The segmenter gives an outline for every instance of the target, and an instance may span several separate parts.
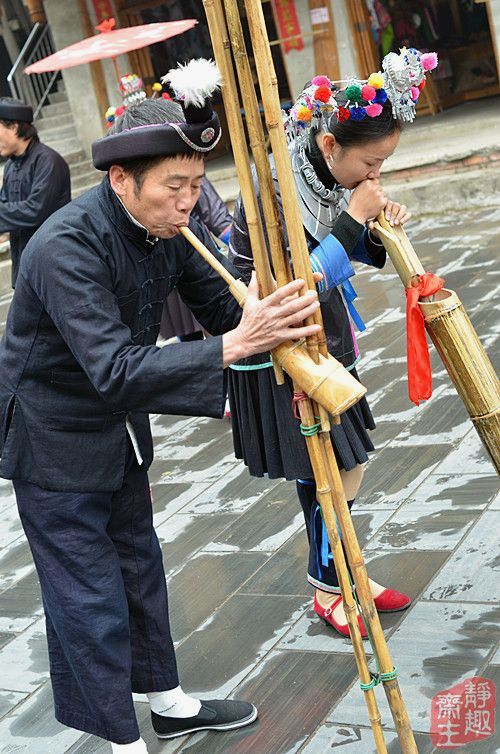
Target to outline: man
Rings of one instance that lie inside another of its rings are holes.
[[[56,717],[64,724],[109,739],[114,753],[141,754],[147,751],[138,729],[131,692],[146,693],[151,704],[153,725],[157,735],[164,739],[204,729],[228,730],[249,724],[258,716],[254,706],[246,702],[219,700],[204,702],[187,696],[180,687],[168,619],[167,596],[160,546],[153,528],[147,469],[154,455],[147,412],[221,416],[226,392],[224,368],[236,359],[273,347],[287,338],[307,336],[319,328],[299,326],[319,306],[314,296],[293,297],[302,284],[298,280],[260,302],[254,279],[242,316],[223,282],[179,234],[179,226],[188,224],[208,246],[212,242],[189,214],[197,201],[204,172],[203,156],[220,138],[220,125],[207,100],[202,109],[191,107],[187,91],[183,91],[186,122],[166,124],[161,100],[148,100],[127,110],[122,129],[94,143],[94,164],[108,173],[100,185],[51,216],[26,247],[0,351],[0,475],[13,480],[20,514],[38,571],[44,603]],[[215,336],[204,341],[156,347],[163,301],[175,285],[204,328]]]
[[[0,156],[9,158],[5,167],[3,185],[0,194],[0,233],[10,232],[10,244],[12,264],[12,287],[15,287],[21,254],[28,241],[35,232],[51,214],[69,202],[71,197],[69,168],[64,159],[55,151],[39,141],[36,128],[33,124],[33,112],[30,106],[19,100],[0,97]]]

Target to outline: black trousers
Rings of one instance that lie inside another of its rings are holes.
[[[178,683],[175,655],[169,627],[167,592],[160,545],[152,524],[152,509],[147,472],[139,467],[130,449],[123,486],[115,493],[73,493],[48,491],[25,481],[15,481],[14,486],[22,523],[29,542],[40,581],[45,611],[51,676],[56,718],[63,724],[121,744],[130,743],[140,738],[131,692],[142,693],[176,688]]]

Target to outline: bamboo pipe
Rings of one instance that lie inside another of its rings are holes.
[[[282,200],[283,210],[295,276],[302,278],[306,281],[304,292],[315,289],[303,225],[300,214],[297,210],[297,198],[295,192],[293,174],[289,158],[277,89],[277,80],[272,60],[262,7],[260,0],[245,0],[245,4],[250,33],[252,40],[255,61],[267,127],[270,138]],[[308,341],[308,348],[316,361],[320,350],[320,339],[314,335]],[[318,317],[312,318],[315,323],[321,324]],[[321,349],[324,355],[326,348],[326,342]]]
[[[362,616],[370,635],[381,673],[391,673],[394,668],[376,609],[374,604],[364,561],[345,496],[332,445],[329,437],[321,435],[329,473],[330,485],[333,491],[334,510],[341,530],[343,541],[361,609]],[[397,679],[383,681],[384,688],[396,729],[403,754],[418,754],[408,715]]]
[[[286,262],[283,244],[282,230],[266,146],[264,130],[262,126],[260,110],[254,86],[252,74],[244,39],[242,26],[237,6],[229,0],[224,0],[224,6],[226,18],[242,99],[244,105],[250,145],[254,159],[262,203],[274,274],[279,288],[292,279],[289,266]]]
[[[244,138],[244,131],[239,104],[236,95],[236,83],[230,60],[229,40],[223,19],[220,3],[213,0],[204,0],[204,5],[210,30],[218,30],[213,34],[212,39],[216,61],[225,84],[222,89],[222,95],[235,155],[246,156],[235,161],[239,184],[244,203],[248,228],[253,252],[261,270],[259,283],[263,297],[268,295],[274,291],[274,283],[267,255],[264,236],[259,209],[253,189],[253,184],[250,163]],[[233,92],[233,97],[228,96],[229,91]]]
[[[260,273],[258,281],[262,296],[269,295],[274,289],[274,282],[269,262],[259,208],[253,187],[252,172],[246,146],[245,135],[231,58],[230,43],[222,7],[221,0],[203,0],[216,61],[224,82],[222,93],[224,105],[230,133],[239,185],[245,209],[249,235],[254,256],[258,261]],[[273,362],[274,371],[278,384],[284,384],[284,378],[280,367]],[[233,92],[233,97],[229,97],[229,92]]]
[[[302,220],[298,210],[294,179],[289,157],[283,125],[276,78],[261,3],[257,0],[245,0],[247,15],[267,127],[272,147],[278,181],[280,187],[284,216],[295,276],[304,278],[308,289],[315,290],[315,287]],[[307,339],[308,348],[314,360],[318,360],[319,354],[326,356],[328,352],[324,332],[320,309],[308,322],[314,322],[321,325],[320,334]],[[320,406],[319,413],[323,432],[330,432],[329,418]]]
[[[287,372],[295,383],[299,385],[301,390],[311,397],[328,412],[334,415],[342,413],[359,401],[367,391],[330,353],[327,358],[320,356],[318,364],[314,362],[300,341],[295,342],[290,340],[279,345],[272,350],[273,360]],[[242,280],[236,280],[231,274],[214,256],[206,246],[186,227],[180,227],[181,233],[193,246],[208,263],[227,283],[233,296],[241,307],[246,299],[247,289]]]
[[[500,474],[500,383],[489,358],[478,337],[457,294],[449,289],[443,289],[430,299],[422,298],[419,302],[419,308],[423,315],[426,329],[440,356],[453,384],[465,405],[471,419],[498,473]],[[405,287],[418,283],[418,276],[425,272],[403,228],[390,226],[381,212],[375,226],[381,235],[385,247]]]
[[[316,435],[305,438],[307,448],[316,484],[316,495],[320,505],[328,536],[340,587],[359,677],[362,684],[370,684],[371,676],[357,618],[356,604],[354,599],[343,548],[338,533],[337,520],[334,512],[333,491],[331,487],[327,466],[327,460],[324,453],[322,440]],[[381,754],[386,754],[387,750],[374,688],[364,692],[370,722],[375,740],[377,752]],[[310,400],[305,400],[298,403],[302,424],[309,427],[315,423],[314,412]],[[321,438],[325,437],[329,440],[329,436],[321,434]]]
[[[269,236],[271,255],[278,285],[284,285],[289,279],[289,267],[285,262],[283,246],[280,235],[281,228],[278,220],[276,199],[267,152],[264,147],[265,142],[258,105],[237,7],[229,0],[225,0],[224,4],[236,68],[244,102],[252,149],[259,183],[264,215]],[[341,577],[342,566],[336,565],[340,583],[344,582],[342,593],[348,617],[354,610],[354,618],[349,621],[360,677],[363,683],[369,683],[370,676],[356,617],[356,610],[342,548],[339,542],[331,498],[328,496],[329,488],[323,494],[324,484],[319,480],[318,485],[321,507],[328,522],[327,528],[336,564],[338,559],[342,558],[343,570]],[[379,714],[373,689],[367,695],[367,703],[369,716],[377,743],[377,751],[386,752],[381,726]],[[316,479],[324,481],[327,477],[324,464],[318,464],[314,454],[322,451],[317,437],[305,439]],[[304,423],[313,424],[316,411],[308,400],[300,411],[309,415]],[[330,432],[328,417],[321,416],[322,432]],[[293,387],[297,393],[297,385]]]
[[[294,184],[285,137],[281,121],[276,76],[273,67],[262,9],[259,0],[244,0],[247,14],[262,98],[283,200],[283,208],[295,273],[301,276],[304,268],[310,269],[304,231],[300,215],[297,209],[296,197],[287,189]],[[384,684],[398,734],[405,754],[416,752],[416,748],[406,709],[396,680]],[[369,590],[367,574],[364,570],[364,578],[357,576],[362,592],[360,601],[368,624],[372,624],[379,650],[377,653],[382,673],[390,673],[393,669],[385,641]],[[348,550],[354,559],[350,563],[357,573],[364,565],[352,524],[343,492],[335,487],[336,496],[340,495],[340,503],[344,502],[344,506],[339,505],[340,518],[336,508],[337,515],[344,536],[344,528],[354,540],[355,544]],[[333,463],[332,478],[334,482],[340,482],[340,475],[335,463]],[[326,448],[330,440],[325,432],[323,441]],[[309,285],[310,277],[303,276]],[[330,455],[334,462],[333,447]]]
[[[372,720],[373,719],[373,715],[371,715]],[[338,469],[337,471],[337,476],[338,474]],[[332,449],[332,453],[333,455],[333,451]],[[332,527],[329,528],[332,529]],[[343,495],[343,492],[342,493]],[[335,547],[335,544],[334,545]],[[352,611],[351,612],[352,614]]]

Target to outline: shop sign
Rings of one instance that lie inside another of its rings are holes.
[[[295,0],[273,0],[273,4],[279,37],[282,42],[282,48],[285,54],[293,50],[300,51],[305,47],[301,35],[301,31],[295,7]]]

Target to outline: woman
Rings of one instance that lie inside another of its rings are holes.
[[[323,272],[323,279],[318,286],[328,351],[357,377],[355,368],[359,355],[349,315],[364,328],[351,303],[355,295],[348,279],[354,274],[350,260],[356,260],[381,268],[385,263],[385,250],[373,228],[373,221],[382,210],[392,225],[403,224],[411,217],[405,206],[389,200],[380,183],[380,170],[385,160],[394,152],[400,137],[401,121],[413,119],[415,103],[425,80],[424,71],[436,66],[421,64],[426,57],[410,49],[409,60],[397,66],[400,79],[396,82],[386,70],[387,57],[384,61],[384,74],[373,74],[367,82],[354,82],[339,92],[325,76],[316,77],[302,93],[285,122],[295,182],[313,270]],[[304,440],[292,411],[293,388],[289,379],[282,387],[276,384],[269,354],[233,364],[229,374],[229,390],[236,456],[244,460],[252,475],[296,480],[298,496],[304,513],[310,550],[307,579],[315,587],[314,611],[343,636],[349,636],[348,628],[332,557],[316,496],[316,490]],[[339,425],[332,425],[331,434],[347,500],[351,508],[359,489],[368,455],[374,448],[367,432],[376,426],[365,398],[343,414]],[[229,254],[231,260],[247,280],[250,276],[253,262],[243,205],[240,198],[235,209]],[[370,581],[375,604],[380,613],[402,610],[410,605],[409,596]],[[281,205],[278,185],[275,179],[279,209]],[[367,635],[360,618],[361,635]]]

